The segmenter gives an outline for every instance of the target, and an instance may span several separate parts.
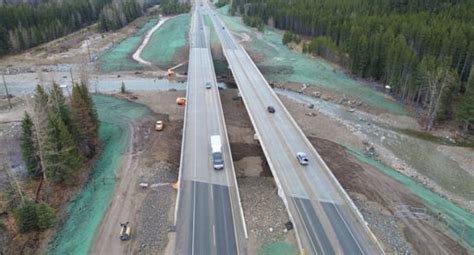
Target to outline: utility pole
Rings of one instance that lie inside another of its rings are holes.
[[[12,109],[12,106],[10,97],[7,86],[6,84],[4,75],[2,75],[3,83],[5,88],[6,94],[7,99],[9,104],[10,109]]]
[[[70,73],[72,86],[74,86],[73,74],[72,69],[71,67],[70,69]]]
[[[91,57],[89,43],[89,39],[87,39],[86,44],[87,44],[88,56],[88,63],[92,62],[91,61]]]

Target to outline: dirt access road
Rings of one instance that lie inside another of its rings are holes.
[[[183,95],[185,91],[155,93],[155,98],[145,96],[138,93],[138,101],[147,105],[152,109],[149,115],[129,124],[130,133],[128,150],[124,158],[121,169],[117,171],[116,177],[117,181],[113,197],[106,214],[96,234],[95,242],[90,250],[90,254],[116,254],[157,253],[162,251],[167,243],[168,227],[173,220],[169,218],[174,207],[174,199],[176,195],[171,185],[176,179],[178,166],[172,164],[179,161],[179,157],[182,123],[183,107],[177,106],[174,102],[175,97]],[[132,239],[128,241],[120,241],[120,223],[129,222],[132,232]],[[165,124],[165,129],[159,133],[154,130],[154,124],[157,119],[163,120]],[[147,182],[150,186],[146,189],[138,187],[141,182]],[[175,117],[170,118],[168,113],[172,113]],[[161,209],[156,209],[157,205]]]
[[[96,234],[96,242],[91,251],[92,254],[130,254],[132,249],[133,242],[124,242],[119,239],[120,223],[130,222],[132,229],[136,220],[134,217],[134,209],[136,206],[138,201],[134,200],[134,195],[138,178],[138,162],[137,158],[140,153],[137,148],[137,144],[131,143],[128,151],[124,160],[122,169],[118,172],[117,179],[116,190],[112,202],[102,223],[100,229]],[[135,125],[135,123],[129,123],[130,135],[129,141],[131,140],[135,140],[140,128]]]

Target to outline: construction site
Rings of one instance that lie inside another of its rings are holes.
[[[0,58],[0,70],[9,94],[0,89],[0,231],[0,254],[86,254],[174,254],[178,241],[175,222],[185,121],[187,108],[187,85],[191,43],[189,38],[192,13],[173,16],[143,16],[116,32],[98,33],[93,26],[24,52]],[[264,33],[243,24],[242,18],[228,15],[228,5],[214,10],[233,36],[248,53],[284,106],[353,202],[386,254],[472,254],[474,250],[474,148],[452,126],[440,127],[425,137],[413,111],[382,91],[374,89],[372,82],[351,77],[335,64],[292,50],[281,44],[283,32],[269,27]],[[8,189],[19,185],[26,195],[34,192],[35,181],[28,180],[20,148],[21,121],[25,111],[30,111],[31,96],[38,83],[48,88],[54,81],[64,86],[67,95],[69,85],[80,80],[88,81],[100,122],[101,151],[92,164],[90,175],[82,177],[81,184],[64,192],[51,191],[51,201],[60,220],[56,227],[45,232],[19,233],[11,214],[7,213]],[[247,254],[300,254],[299,237],[288,223],[292,221],[265,153],[256,136],[255,128],[225,56],[209,14],[202,24],[209,33],[209,44],[220,98],[247,234]]]

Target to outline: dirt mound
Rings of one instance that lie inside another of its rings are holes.
[[[309,137],[309,139],[345,190],[351,193],[351,197],[355,197],[353,193],[361,194],[366,197],[369,202],[362,202],[361,212],[370,211],[371,215],[364,215],[375,235],[379,237],[383,235],[385,231],[392,231],[392,229],[385,229],[374,226],[370,223],[380,222],[391,220],[396,222],[402,230],[405,238],[413,247],[418,254],[467,254],[467,250],[457,242],[432,225],[437,223],[428,213],[424,219],[412,219],[408,217],[395,217],[396,211],[401,205],[419,208],[425,208],[420,199],[412,193],[400,183],[379,170],[369,165],[359,162],[351,155],[349,155],[343,147],[333,142],[315,137]],[[393,240],[381,240],[386,250],[397,251],[397,247],[393,247]],[[386,213],[381,213],[377,214],[372,208],[381,206]],[[387,239],[394,239],[393,235]],[[369,221],[368,218],[376,218]],[[374,201],[377,204],[371,205]]]

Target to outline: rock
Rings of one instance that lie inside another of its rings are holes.
[[[331,96],[327,95],[326,95],[322,97],[323,100],[328,101],[333,99]]]
[[[312,95],[313,97],[320,98],[321,96],[321,92],[317,91],[313,92]]]

